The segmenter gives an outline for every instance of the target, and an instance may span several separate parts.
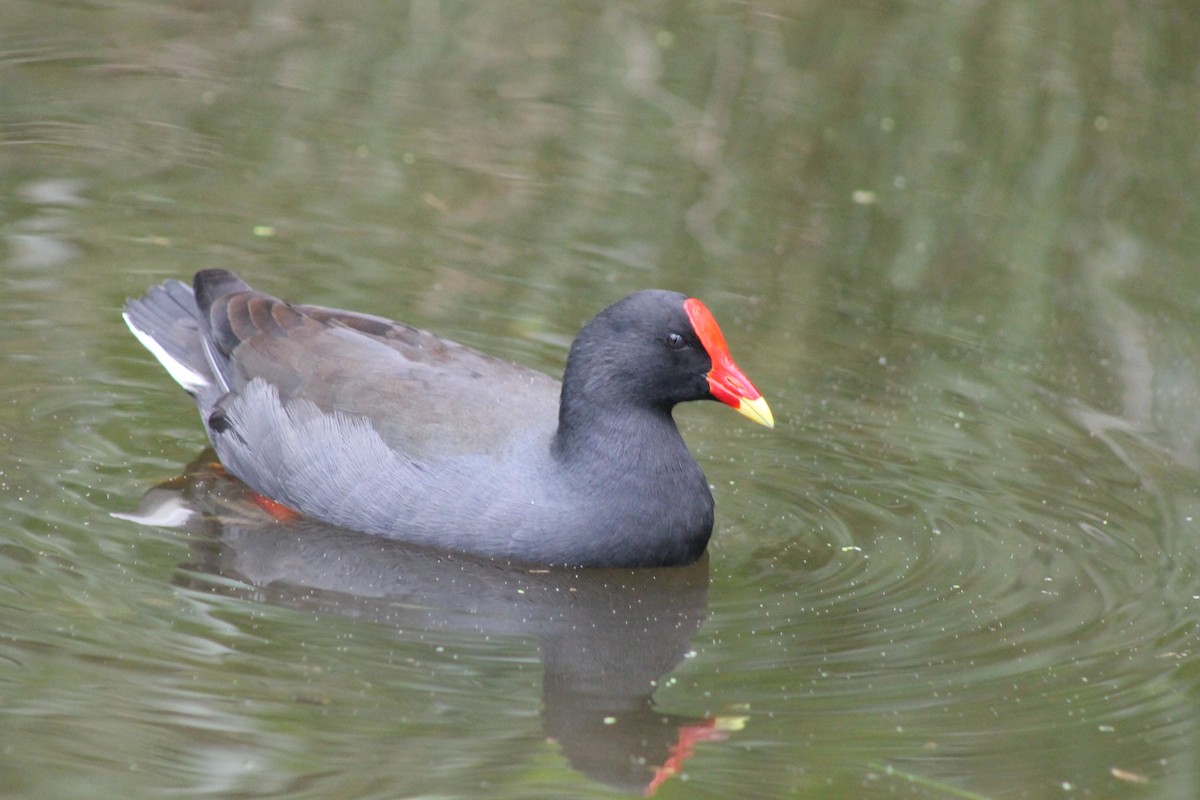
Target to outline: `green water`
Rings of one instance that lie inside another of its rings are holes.
[[[280,3],[0,3],[0,795],[16,797],[614,797],[655,788],[658,797],[1188,798],[1200,795],[1200,189],[1200,14],[1188,4],[1004,3]],[[714,487],[719,519],[708,561],[686,571],[534,574],[302,526],[284,530],[265,521],[203,459],[204,435],[189,400],[120,324],[120,304],[153,283],[215,265],[287,298],[392,316],[556,375],[580,323],[627,292],[656,285],[702,297],[720,321],[738,363],[768,397],[779,424],[767,432],[714,403],[678,409],[677,419]],[[116,518],[156,505],[222,513],[171,527]]]

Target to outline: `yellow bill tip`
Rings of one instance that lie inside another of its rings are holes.
[[[738,412],[751,420],[768,428],[774,428],[774,420],[773,415],[765,399],[761,396],[753,400],[742,398],[736,408]]]

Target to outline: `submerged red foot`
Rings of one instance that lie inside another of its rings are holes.
[[[302,517],[300,513],[287,506],[264,495],[250,491],[249,496],[251,500],[277,522],[286,523],[297,521]]]

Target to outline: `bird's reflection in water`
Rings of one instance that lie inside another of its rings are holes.
[[[688,652],[690,640],[707,616],[708,558],[686,567],[633,570],[579,570],[531,568],[424,549],[295,517],[258,496],[222,469],[208,450],[179,477],[155,487],[144,496],[137,513],[123,516],[142,523],[182,528],[206,535],[206,544],[179,578],[181,583],[282,606],[309,609],[411,629],[442,629],[536,638],[544,670],[542,715],[545,734],[558,743],[572,766],[589,777],[629,792],[652,794],[663,781],[678,773],[698,742],[720,740],[742,724],[738,717],[693,717],[663,713],[654,706],[653,691]],[[212,583],[194,573],[214,574],[233,579]]]

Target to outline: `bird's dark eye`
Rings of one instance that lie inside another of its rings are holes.
[[[682,335],[675,333],[669,333],[665,338],[665,342],[668,347],[673,350],[679,350],[684,349],[687,345]]]

